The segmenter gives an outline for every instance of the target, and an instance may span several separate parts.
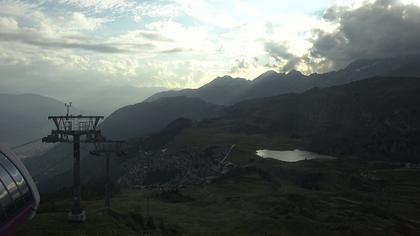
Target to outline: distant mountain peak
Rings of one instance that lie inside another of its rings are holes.
[[[290,71],[286,74],[289,75],[304,75],[299,71],[294,69]]]
[[[231,85],[233,84],[246,82],[248,80],[241,78],[234,78],[228,75],[224,75],[226,76],[216,78],[212,81],[202,87],[220,86]]]
[[[199,88],[195,89],[186,89],[178,91],[170,91],[157,94],[149,98],[148,101],[156,100],[159,97],[171,97],[179,95],[184,95],[188,97],[198,97],[209,103],[224,105],[229,105],[244,100],[261,97],[273,96],[288,93],[301,93],[315,87],[324,88],[343,84],[376,76],[409,76],[416,77],[420,76],[420,70],[418,65],[420,61],[420,54],[413,54],[390,58],[368,59],[357,60],[350,64],[347,68],[322,74],[303,75],[300,71],[294,70],[287,73],[281,73],[271,70],[262,74],[253,80],[248,80],[227,76],[219,77]]]
[[[169,97],[163,97],[156,99],[158,100],[152,101],[158,104],[159,103],[174,103],[172,104],[187,102],[205,103],[206,103],[203,99],[196,97],[190,97],[182,95],[177,95],[179,96]],[[142,103],[137,103],[139,104],[134,104],[137,105]]]
[[[279,73],[273,70],[269,70],[265,72],[256,78],[261,77],[275,75],[279,74]]]
[[[270,71],[267,71],[260,75],[252,81],[259,83],[258,82],[266,81],[264,80],[272,78],[280,77],[280,74],[277,72],[273,70],[268,70]]]
[[[285,78],[290,79],[295,79],[304,77],[306,76],[299,71],[295,70],[292,70],[286,74],[285,77]]]
[[[247,79],[236,77],[234,77],[227,75],[224,76],[215,78],[214,80],[209,83],[215,82],[226,81],[242,81]]]
[[[216,80],[229,80],[234,79],[234,78],[228,75],[223,75],[225,76],[218,77],[213,80],[213,81]]]

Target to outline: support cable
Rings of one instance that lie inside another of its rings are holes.
[[[38,138],[36,139],[22,144],[12,147],[11,146],[11,150],[14,150],[28,145],[34,143],[38,141],[41,141],[42,139],[43,138]]]

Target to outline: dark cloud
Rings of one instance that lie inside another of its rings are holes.
[[[246,61],[245,59],[236,59],[235,62],[236,60],[236,65],[232,67],[230,73],[234,74],[238,73],[242,70],[250,68],[251,64]]]
[[[323,16],[326,21],[340,25],[337,32],[332,33],[328,33],[321,30],[314,30],[313,48],[310,51],[309,57],[313,59],[318,59],[323,60],[335,69],[345,66],[356,59],[367,58],[379,58],[420,52],[420,7],[413,5],[405,5],[395,0],[378,0],[373,3],[367,4],[359,8],[351,10],[347,8],[336,6],[328,9]]]
[[[250,68],[254,68],[257,67],[260,60],[256,57],[252,57],[254,58],[244,59],[236,59],[235,61],[235,65],[231,68],[230,73],[233,74],[237,74],[246,70]]]
[[[156,48],[156,45],[152,43],[116,43],[115,44],[111,44],[117,47],[121,47],[128,48],[124,51],[129,52],[134,52],[140,50],[151,50]]]
[[[295,56],[289,52],[287,47],[284,43],[266,42],[264,46],[265,50],[274,58],[277,60],[288,59],[292,58]]]
[[[179,53],[184,52],[191,51],[190,49],[180,48],[174,48],[172,49],[161,51],[161,53],[168,54]]]
[[[270,56],[274,58],[276,61],[277,67],[281,67],[281,71],[283,71],[287,72],[293,70],[300,62],[301,60],[302,59],[289,52],[289,50],[286,44],[282,43],[270,42],[266,42],[264,46],[266,52],[268,52]]]
[[[16,42],[16,41],[27,44],[47,48],[51,48],[74,49],[79,49],[101,53],[121,53],[128,52],[128,50],[123,49],[111,44],[99,43],[91,43],[87,41],[76,40],[67,40],[70,38],[51,39],[45,38],[38,34],[26,33],[0,33],[0,41],[7,41]]]
[[[312,37],[311,41],[313,45],[308,54],[300,58],[290,53],[286,44],[274,42],[265,42],[265,51],[276,61],[275,65],[282,71],[289,71],[296,68],[299,64],[305,64],[310,68],[308,72],[324,72],[345,67],[350,63],[358,59],[369,58],[379,58],[390,57],[407,54],[420,53],[420,7],[412,4],[403,4],[399,1],[395,0],[377,0],[371,3],[368,3],[358,8],[353,9],[341,6],[334,6],[326,10],[323,16],[324,21],[338,25],[338,29],[332,33],[317,29],[312,30]]]
[[[139,32],[138,35],[146,39],[154,41],[169,42],[174,42],[174,40],[167,37],[161,34],[152,32]]]
[[[128,51],[126,50],[120,49],[116,47],[110,45],[102,44],[92,44],[76,43],[72,43],[52,42],[41,42],[33,41],[32,44],[45,47],[60,48],[75,49],[79,49],[96,52],[103,53],[124,53]]]

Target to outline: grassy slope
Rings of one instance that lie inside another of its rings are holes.
[[[117,217],[104,216],[96,210],[102,207],[103,201],[97,197],[85,197],[83,203],[88,212],[88,222],[78,225],[65,222],[65,210],[69,208],[68,199],[49,200],[43,204],[37,217],[20,230],[18,235],[134,235],[144,231],[138,218],[147,216],[147,202],[149,197],[149,211],[157,226],[161,220],[167,229],[172,229],[165,235],[174,235],[176,231],[189,235],[262,235],[266,232],[270,235],[332,235],[336,234],[347,235],[413,235],[420,230],[420,208],[417,200],[420,196],[420,171],[395,169],[395,166],[382,162],[368,162],[355,159],[328,161],[307,161],[295,163],[284,163],[272,160],[253,159],[237,171],[208,185],[182,189],[180,193],[165,198],[156,190],[124,190],[113,198],[113,209],[118,213]],[[156,235],[163,234],[161,230],[155,230]]]
[[[83,205],[88,211],[88,221],[82,225],[66,223],[66,211],[70,206],[69,194],[50,198],[44,196],[40,211],[36,218],[21,228],[17,235],[140,235],[148,229],[144,224],[147,213],[147,204],[149,198],[149,211],[155,222],[156,229],[152,231],[155,235],[177,235],[180,231],[185,235],[265,235],[343,235],[416,235],[420,230],[420,206],[418,202],[420,195],[420,170],[400,170],[401,164],[363,160],[349,157],[331,161],[306,161],[295,163],[286,163],[268,159],[260,159],[253,154],[258,148],[291,149],[300,146],[300,141],[258,134],[247,134],[229,131],[232,126],[223,122],[209,127],[203,125],[182,131],[168,146],[171,151],[186,145],[204,148],[215,145],[237,144],[229,160],[237,164],[240,168],[208,185],[191,187],[181,190],[180,194],[168,194],[164,199],[158,190],[123,190],[113,198],[114,217],[104,215],[98,211],[102,206],[101,194],[93,197],[87,196],[83,197]],[[161,224],[165,225],[165,231],[158,228]]]

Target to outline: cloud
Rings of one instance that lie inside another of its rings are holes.
[[[319,65],[325,68],[319,68],[314,64],[315,70],[329,70],[343,67],[355,60],[363,58],[376,58],[393,56],[420,52],[420,9],[417,5],[405,4],[395,0],[377,0],[375,1],[366,1],[362,4],[347,6],[340,5],[329,8],[325,13],[323,17],[325,21],[337,25],[337,29],[333,32],[326,32],[322,30],[313,30],[313,47],[311,48],[309,57],[312,61],[317,60],[325,61]],[[325,67],[325,63],[330,66]]]
[[[35,33],[29,32],[20,32],[18,33],[0,33],[0,41],[17,42],[45,48],[68,49],[80,49],[94,52],[103,53],[123,53],[128,51],[119,48],[113,45],[102,44],[98,43],[76,42],[72,39],[66,38],[52,39],[46,38],[41,35]]]
[[[16,31],[18,29],[18,25],[17,21],[12,18],[6,17],[0,17],[0,31],[4,32],[11,31]]]
[[[147,1],[143,2],[139,2],[133,11],[133,17],[136,22],[140,22],[144,17],[161,18],[171,18],[175,17],[180,16],[182,12],[180,6],[180,5],[175,2],[169,1]]]
[[[62,4],[64,4],[76,7],[80,9],[84,9],[84,10],[88,9],[94,12],[99,13],[97,12],[112,11],[124,11],[132,8],[136,5],[135,1],[127,0],[59,0],[58,2]],[[50,1],[54,2],[57,0],[51,0]]]
[[[144,26],[145,29],[129,31],[125,33],[109,39],[106,42],[117,45],[127,45],[122,48],[135,51],[141,54],[147,54],[150,56],[157,56],[162,53],[165,54],[170,54],[184,52],[198,53],[199,52],[208,52],[214,48],[213,43],[209,40],[209,36],[207,31],[204,27],[184,26],[178,22],[163,20],[161,21],[155,21]],[[136,50],[128,45],[138,45],[140,44],[144,46],[148,45],[152,46],[148,48],[144,47],[141,49],[152,49],[154,50],[144,51]]]
[[[247,71],[250,69],[258,67],[258,65],[259,59],[255,57],[253,58],[248,60],[246,59],[236,59],[236,65],[231,68],[230,73],[236,75]]]
[[[250,68],[251,64],[246,61],[245,59],[240,59],[242,60],[237,59],[236,61],[237,63],[233,68],[232,66],[230,73],[235,74],[239,73],[241,70],[248,69]]]
[[[195,19],[210,25],[221,27],[230,27],[234,26],[238,24],[237,20],[229,14],[225,13],[226,8],[232,1],[217,1],[195,0],[174,0],[178,5],[181,12],[186,15],[195,18]]]
[[[303,60],[299,60],[308,52],[312,45],[309,41],[312,35],[311,32],[314,28],[324,29],[327,31],[330,26],[316,16],[309,16],[302,13],[289,13],[257,18],[234,28],[223,34],[220,40],[222,47],[222,53],[231,55],[235,58],[246,58],[249,63],[255,57],[259,58],[258,67],[251,67],[247,70],[249,74],[255,75],[253,71],[261,71],[260,67],[265,67],[270,66],[270,69],[276,68],[280,70],[288,71],[297,68],[301,70],[307,70],[303,66]],[[233,68],[237,66],[238,63],[234,62]],[[250,75],[245,78],[252,78]],[[243,67],[241,71],[245,71]]]
[[[114,42],[107,40],[87,36],[82,33],[84,29],[89,31],[97,29],[104,19],[90,18],[81,13],[76,12],[71,14],[67,14],[69,17],[66,21],[64,17],[53,18],[42,15],[38,15],[42,20],[36,25],[29,27],[20,27],[18,23],[14,18],[8,17],[0,17],[0,45],[5,43],[14,44],[16,51],[23,49],[21,44],[37,47],[41,50],[48,49],[59,49],[64,50],[69,49],[80,50],[97,53],[112,54],[132,53],[151,50],[155,48],[154,43],[129,41],[123,42]],[[151,33],[143,32],[145,38],[155,38],[156,40],[171,41],[163,36],[155,35]]]
[[[286,43],[284,42],[280,43],[270,42],[266,42],[265,45],[265,50],[274,58],[279,61],[284,60],[289,60],[297,56],[293,55],[295,54],[290,53]]]
[[[153,32],[139,31],[138,34],[139,36],[144,38],[145,39],[153,41],[174,42],[173,41],[173,39],[171,39],[159,33]]]
[[[172,48],[174,49],[164,50],[160,52],[166,54],[178,53],[191,51],[191,49],[181,48]]]
[[[89,30],[94,30],[98,28],[105,20],[103,19],[86,17],[83,13],[77,12],[73,12],[73,13],[66,17],[65,17],[61,19],[67,21],[67,24],[64,25],[66,25],[70,28],[74,29]]]
[[[266,37],[264,41],[264,50],[274,61],[265,64],[271,68],[275,67],[286,72],[295,69],[308,73],[317,72],[321,73],[342,68],[358,59],[391,57],[405,54],[420,53],[420,41],[418,37],[420,33],[420,2],[411,0],[404,1],[396,0],[341,0],[331,7],[326,9],[321,19],[317,20],[305,19],[305,17],[290,18],[287,22],[294,22],[295,29],[276,27],[276,23],[270,21],[265,24],[267,35],[287,35],[283,39]],[[299,31],[300,37],[289,37]]]
[[[175,87],[195,87],[226,73],[250,79],[270,68],[285,72],[295,69],[308,73],[323,72],[342,67],[358,58],[391,56],[399,54],[420,52],[417,37],[420,33],[419,0],[339,0],[337,4],[325,10],[323,15],[310,15],[300,12],[274,10],[283,1],[207,0],[67,0],[0,0],[0,72],[16,70],[16,77],[26,78],[28,84],[35,86],[43,77],[84,78],[80,81],[91,79],[92,84],[103,81],[117,84],[123,81],[133,84]],[[19,67],[24,68],[20,74]]]
[[[274,42],[266,42],[265,45],[265,49],[271,57],[275,59],[276,65],[281,68],[281,71],[285,71],[286,72],[290,71],[294,69],[298,66],[302,59],[294,54],[290,52],[290,50],[286,42],[282,42],[278,43]],[[270,64],[272,65],[266,66],[272,68],[274,64]]]
[[[21,16],[21,17],[30,15],[32,16],[38,13],[38,11],[36,11],[40,4],[35,2],[24,2],[16,0],[0,0],[1,7],[0,8],[0,14],[10,16]]]

